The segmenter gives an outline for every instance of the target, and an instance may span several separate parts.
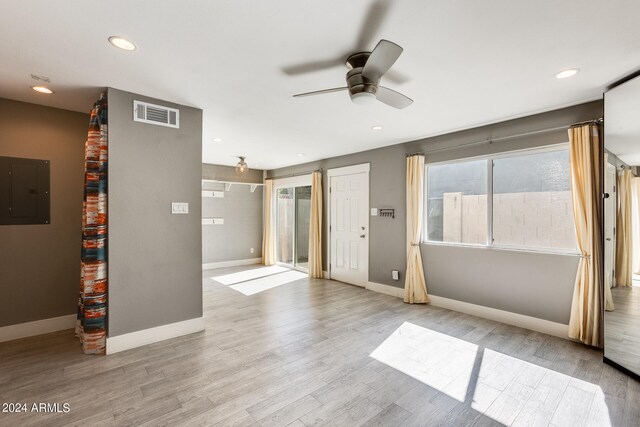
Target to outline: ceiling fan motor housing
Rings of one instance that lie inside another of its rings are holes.
[[[347,60],[347,65],[350,69],[346,75],[346,79],[352,101],[357,102],[375,98],[379,82],[379,80],[372,80],[367,78],[362,75],[362,71],[371,53],[369,52],[361,52],[351,55]]]

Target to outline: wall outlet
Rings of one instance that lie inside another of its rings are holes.
[[[376,208],[371,208],[371,216],[378,216],[378,209]]]
[[[392,279],[396,281],[399,280],[399,271],[397,270],[392,270]]]
[[[250,248],[250,253],[253,254],[254,252],[254,248]]]

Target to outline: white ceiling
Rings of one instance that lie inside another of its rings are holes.
[[[337,1],[271,0],[216,1],[178,0],[64,0],[23,0],[3,3],[0,18],[0,97],[88,112],[101,87],[113,87],[200,108],[204,110],[203,162],[233,165],[237,155],[245,155],[250,166],[269,169],[379,147],[597,99],[608,85],[640,67],[640,3],[636,0],[551,0],[521,1],[505,0],[469,1],[407,0],[391,2],[388,12],[369,40],[357,43],[372,0]],[[383,84],[414,98],[414,105],[400,111],[379,103],[371,106],[352,105],[346,92],[294,100],[293,93],[343,86],[346,67],[339,66],[308,74],[288,75],[282,69],[313,61],[331,60],[359,50],[371,50],[381,37],[400,44],[405,51],[392,69],[410,79],[402,84],[383,80]],[[56,93],[48,97],[30,91],[31,73],[48,76]],[[119,50],[106,43],[110,35],[124,36],[139,47],[134,53]],[[582,71],[572,79],[558,80],[553,76],[560,70],[578,66]],[[371,131],[371,125],[384,125],[384,131]],[[215,136],[223,139],[222,143],[211,142]]]

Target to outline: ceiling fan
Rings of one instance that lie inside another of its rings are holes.
[[[358,104],[367,104],[376,99],[392,107],[402,109],[412,104],[413,100],[402,94],[386,87],[380,85],[380,79],[398,59],[403,50],[400,46],[382,38],[372,52],[361,52],[350,55],[345,62],[350,69],[346,76],[347,86],[292,95],[296,97],[302,97],[348,90],[352,101]]]
[[[396,61],[403,51],[402,47],[390,41],[381,39],[372,51],[362,51],[349,55],[346,60],[346,64],[349,69],[346,76],[346,82],[347,86],[292,95],[296,97],[301,97],[343,91],[348,91],[352,101],[359,104],[364,104],[377,100],[396,108],[401,109],[410,105],[413,101],[406,96],[386,87],[380,85],[380,80]],[[373,2],[364,21],[358,41],[358,48],[363,48],[370,45],[371,39],[376,32],[389,8],[390,0],[378,0]],[[331,67],[345,62],[343,57],[282,68],[286,74],[294,75]],[[406,80],[397,74],[388,76],[390,80]]]

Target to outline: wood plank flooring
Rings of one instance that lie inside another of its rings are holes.
[[[634,286],[632,287],[615,287],[611,289],[614,305],[614,310],[610,312],[605,312],[605,356],[609,359],[640,375],[640,287]]]
[[[203,272],[206,331],[105,357],[82,355],[71,330],[0,344],[0,402],[70,403],[70,413],[0,414],[0,426],[70,425],[111,426],[300,426],[483,426],[504,425],[527,426],[636,426],[640,425],[640,384],[601,362],[603,353],[573,342],[431,306],[408,305],[395,298],[333,281],[302,279],[247,296],[233,288],[233,276],[222,285],[210,278],[260,267],[255,266]]]

